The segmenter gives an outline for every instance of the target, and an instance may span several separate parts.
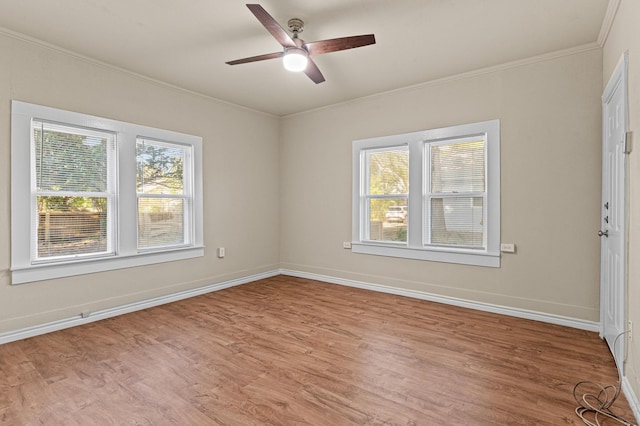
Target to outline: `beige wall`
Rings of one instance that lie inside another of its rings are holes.
[[[600,176],[600,98],[602,87],[602,50],[596,49],[557,58],[398,91],[285,118],[282,123],[281,156],[281,259],[283,268],[383,285],[593,321],[599,321],[599,240],[595,233],[599,224]],[[486,120],[501,119],[501,223],[502,241],[517,244],[517,254],[504,254],[501,269],[466,266],[354,254],[342,248],[342,242],[351,240],[351,149],[353,140]]]
[[[107,308],[183,290],[272,270],[278,267],[278,222],[279,218],[278,159],[279,122],[277,118],[232,106],[174,89],[11,37],[0,35],[0,333],[77,315],[81,312]],[[23,101],[202,136],[203,142],[205,233],[206,257],[191,260],[12,286],[10,282],[10,99]],[[225,259],[216,259],[215,249],[224,245],[228,251]]]
[[[0,333],[105,308],[248,275],[283,268],[361,281],[598,322],[599,241],[595,234],[599,224],[598,210],[600,191],[600,96],[602,88],[602,51],[595,49],[424,85],[280,119],[190,94],[8,36],[0,36],[0,163],[0,279]],[[19,100],[198,135],[204,137],[205,258],[14,286],[10,286],[10,168],[10,99]],[[351,140],[485,120],[500,118],[502,131],[502,241],[516,243],[519,252],[504,255],[500,269],[456,265],[353,254],[341,246],[351,238]],[[228,256],[221,261],[214,256],[216,246],[226,246]]]
[[[640,334],[637,328],[640,324],[640,250],[640,68],[640,3],[636,0],[622,0],[617,13],[610,33],[603,50],[604,77],[603,86],[607,83],[623,53],[628,50],[629,58],[628,80],[629,112],[629,130],[633,132],[633,150],[628,159],[629,240],[628,251],[628,317],[634,323],[632,340],[629,344],[626,366],[626,376],[634,391],[635,395],[640,395]]]

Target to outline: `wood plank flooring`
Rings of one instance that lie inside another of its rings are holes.
[[[287,276],[279,276],[206,295],[0,346],[0,424],[15,425],[166,425],[553,425],[582,424],[574,413],[573,385],[582,379],[614,385],[618,378],[611,355],[596,333]],[[623,395],[612,409],[630,420],[634,418]]]

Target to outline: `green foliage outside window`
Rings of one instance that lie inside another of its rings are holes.
[[[371,201],[370,208],[370,221],[384,221],[386,212],[390,206],[406,206],[406,196],[409,190],[409,154],[407,149],[396,149],[394,150],[375,151],[367,153],[369,169],[369,194],[374,195],[399,195],[398,199],[377,199]]]

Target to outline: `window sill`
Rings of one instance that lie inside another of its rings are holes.
[[[352,242],[352,253],[375,255],[409,259],[440,262],[500,268],[500,254],[496,253],[478,252],[470,250],[442,249],[435,250],[416,248],[412,248],[403,246],[357,242]]]
[[[204,256],[204,246],[198,246],[171,250],[140,253],[126,256],[126,255],[78,260],[64,263],[31,265],[12,269],[12,284],[18,284],[93,273],[154,264],[172,261],[182,260]]]

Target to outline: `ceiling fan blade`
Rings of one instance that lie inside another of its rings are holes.
[[[355,48],[371,45],[376,43],[374,34],[370,34],[366,35],[362,35],[338,38],[305,43],[303,47],[308,51],[310,55],[316,55]]]
[[[234,65],[247,63],[259,61],[279,58],[283,56],[284,52],[276,52],[272,53],[260,55],[230,61],[225,63],[229,65]]]
[[[317,84],[321,83],[325,81],[325,79],[320,70],[312,59],[308,57],[308,62],[304,72],[313,82]]]
[[[248,4],[246,5],[249,9],[278,42],[284,47],[296,47],[295,43],[289,35],[267,11],[258,4]]]

